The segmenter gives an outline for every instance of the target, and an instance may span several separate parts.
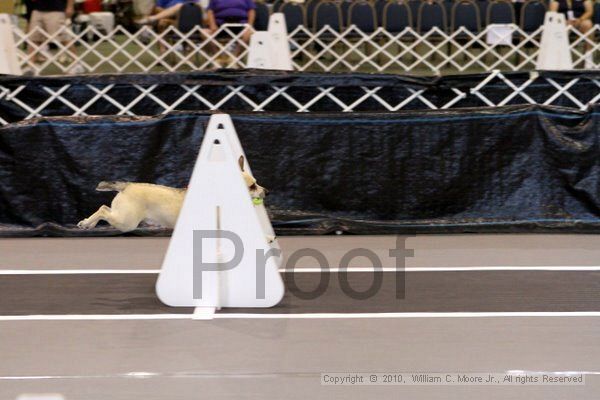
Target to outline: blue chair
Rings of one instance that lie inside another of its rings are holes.
[[[432,2],[422,2],[419,8],[417,24],[417,31],[420,33],[425,33],[436,27],[445,32],[447,31],[447,15],[443,3],[439,1],[434,1]]]
[[[280,12],[281,8],[282,7],[284,3],[283,0],[277,0],[273,3],[272,7],[272,11],[273,13],[278,12]]]
[[[254,26],[255,30],[260,31],[266,31],[268,28],[270,13],[268,6],[264,3],[260,2],[256,2],[256,17],[254,22]]]
[[[477,33],[480,32],[481,28],[480,12],[477,3],[473,0],[458,0],[453,5],[451,12],[451,31],[453,32],[462,27],[473,33]]]
[[[524,32],[529,33],[536,31],[543,25],[545,16],[547,9],[546,3],[542,0],[527,0],[526,2],[521,4],[519,23],[521,28]],[[517,39],[525,42],[522,47],[523,50],[527,52],[532,49],[538,47],[532,42],[527,40],[525,34],[522,38],[520,35]],[[520,59],[520,54],[516,54],[517,60],[518,62]]]
[[[514,9],[512,3],[508,0],[491,0],[487,8],[486,25],[495,24],[515,24],[515,16]]]
[[[382,26],[383,22],[383,11],[386,5],[388,4],[389,0],[375,0],[374,4],[373,5],[375,9],[377,21],[378,26]]]
[[[313,28],[314,16],[314,10],[315,8],[318,4],[320,0],[307,0],[304,5],[307,23],[309,28]]]
[[[180,9],[176,19],[175,27],[177,28],[178,32],[170,32],[165,36],[165,40],[172,44],[179,40],[184,36],[193,41],[201,41],[205,38],[198,32],[190,34],[195,28],[202,26],[203,18],[203,11],[200,6],[194,3],[186,3]],[[179,52],[172,52],[169,55],[170,58],[179,58]],[[184,51],[187,51],[189,46],[187,42],[183,44]]]
[[[348,10],[348,25],[346,26],[354,25],[363,32],[367,33],[371,33],[375,31],[377,27],[377,22],[376,11],[373,5],[365,1],[353,2]]]
[[[314,12],[313,27],[313,31],[316,32],[327,26],[336,31],[340,32],[342,28],[343,24],[342,16],[340,7],[335,3],[328,1],[320,2],[315,8]]]
[[[480,19],[483,29],[487,24],[487,11],[489,4],[489,0],[478,0],[478,5],[480,12]]]
[[[600,2],[595,2],[593,9],[593,23],[596,25],[600,25]]]
[[[343,27],[349,26],[348,25],[348,13],[349,9],[353,2],[352,0],[343,0],[339,3],[340,11],[341,9]]]
[[[451,19],[450,28],[453,33],[460,29],[461,33],[455,35],[455,39],[460,43],[464,43],[471,39],[471,35],[464,31],[465,29],[472,34],[478,34],[481,30],[480,10],[475,0],[457,0],[453,5],[451,12]],[[462,58],[466,61],[467,57],[467,53],[462,51]],[[451,46],[449,43],[450,50],[451,52]]]
[[[382,27],[386,30],[392,33],[397,33],[402,31],[408,27],[413,27],[413,23],[411,11],[409,7],[406,3],[389,2],[384,8],[383,12]]]
[[[447,17],[450,19],[452,8],[455,2],[455,0],[440,0],[444,6]]]
[[[419,9],[423,1],[424,0],[408,0],[407,4],[410,9],[411,13],[411,19],[413,23],[412,27],[416,29],[418,19]]]
[[[186,33],[192,31],[196,26],[201,26],[203,19],[203,12],[201,7],[194,3],[184,3],[181,8],[178,15],[176,25],[177,29],[182,33]]]
[[[303,6],[297,3],[285,3],[281,6],[280,10],[284,15],[288,32],[291,32],[299,26],[303,25],[306,26],[305,19],[305,11]]]
[[[522,5],[521,10],[520,26],[522,30],[529,33],[536,31],[539,27],[543,25],[545,16],[547,9],[546,5],[543,1],[539,0],[528,0]]]
[[[446,9],[443,1],[435,0],[432,2],[422,2],[419,9],[417,24],[417,32],[424,34],[435,28],[447,33],[447,26],[448,28]],[[438,40],[443,36],[434,34],[429,36],[428,37],[430,42]],[[446,46],[446,52],[449,54],[452,45],[448,42]],[[430,55],[435,60],[437,57],[439,53],[435,52]]]

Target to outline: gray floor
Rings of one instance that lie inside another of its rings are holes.
[[[400,237],[400,241],[406,243],[405,248],[414,250],[414,256],[406,259],[406,267],[501,266],[509,265],[522,266],[561,266],[565,265],[582,266],[600,265],[600,235],[584,235],[550,234],[546,235],[500,234],[465,234],[461,235],[424,235]],[[118,237],[114,238],[34,238],[0,239],[0,269],[92,269],[96,268],[133,269],[142,268],[159,269],[170,238],[160,237]],[[291,236],[279,238],[285,261],[293,253],[303,248],[312,248],[323,252],[331,266],[339,265],[341,257],[351,249],[364,247],[374,251],[382,261],[383,266],[393,266],[395,260],[389,257],[389,249],[395,248],[397,236]],[[315,260],[307,258],[299,260],[298,267],[315,267]],[[360,266],[363,261],[358,259],[350,265]]]
[[[0,399],[12,399],[25,392],[61,392],[66,399],[241,399],[390,398],[437,399],[597,399],[600,392],[600,317],[563,317],[412,318],[324,319],[216,319],[211,321],[181,320],[65,321],[0,321]],[[407,267],[490,266],[594,266],[600,259],[600,237],[587,235],[461,235],[457,236],[421,236],[407,239],[407,247],[415,249],[415,257],[408,260]],[[154,269],[159,267],[166,244],[165,238],[113,238],[109,239],[0,239],[0,269],[63,269],[67,268],[122,269]],[[588,371],[585,386],[503,386],[499,387],[447,386],[391,386],[333,387],[320,385],[320,373],[327,372],[503,372],[515,370],[559,372],[564,371]],[[384,258],[396,239],[390,237],[327,237],[323,238],[282,238],[282,246],[287,253],[306,246],[322,249],[331,265],[336,265],[344,252],[353,247],[368,247]],[[303,260],[302,266],[315,267],[311,260]],[[356,259],[356,267],[366,262]]]
[[[229,318],[241,313],[264,318],[270,315],[299,317],[308,314],[423,313],[484,313],[592,312],[600,310],[600,271],[425,271],[401,273],[382,272],[318,273],[320,272],[284,272],[283,279],[286,288],[284,297],[276,306],[269,308],[224,308],[218,311],[217,318]],[[182,314],[192,315],[194,307],[169,307],[161,303],[154,292],[158,274],[152,273],[95,274],[63,274],[9,275],[0,277],[0,316],[63,315],[107,315],[114,316]]]

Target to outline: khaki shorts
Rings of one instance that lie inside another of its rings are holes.
[[[134,0],[133,2],[134,14],[137,16],[147,16],[151,15],[155,5],[155,0]]]
[[[40,43],[46,41],[49,37],[54,35],[58,31],[62,29],[62,33],[55,38],[62,42],[68,41],[69,39],[68,31],[66,28],[66,14],[63,12],[43,12],[34,10],[31,15],[30,23],[29,24],[30,40],[36,43]],[[46,35],[40,32],[40,30],[46,32]]]

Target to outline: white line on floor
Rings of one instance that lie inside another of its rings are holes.
[[[600,271],[600,266],[473,266],[471,267],[407,267],[403,269],[397,269],[394,267],[385,267],[377,270],[383,272],[461,272],[492,271],[564,271],[568,272],[573,271]],[[0,275],[36,275],[103,274],[158,274],[161,269],[55,269],[37,270],[19,269],[17,270],[0,270]],[[283,269],[278,270],[283,273],[307,273],[334,272],[372,272],[375,270],[371,267],[353,267],[345,269],[334,267],[323,269],[319,267],[305,267],[307,268]]]
[[[157,269],[48,269],[44,270],[0,270],[0,275],[67,275],[71,274],[75,275],[84,274],[156,274],[161,271]]]
[[[57,321],[72,320],[76,321],[91,320],[177,320],[192,319],[192,314],[180,313],[182,314],[113,314],[72,314],[60,315],[56,314],[50,315],[28,315],[6,316],[0,316],[0,322],[5,321]]]
[[[55,380],[78,379],[105,379],[109,378],[130,379],[169,378],[209,379],[220,378],[234,379],[263,378],[300,377],[320,377],[321,374],[317,372],[282,372],[250,373],[227,373],[223,372],[219,373],[168,373],[162,372],[134,371],[136,372],[108,374],[84,375],[36,375],[14,376],[0,376],[0,380]],[[487,373],[493,374],[498,373],[513,375],[536,375],[559,376],[588,375],[600,375],[600,371],[537,371],[509,370],[508,371],[496,372],[491,371],[485,372],[478,372],[482,374]]]
[[[213,315],[215,319],[319,319],[350,319],[373,318],[481,318],[504,317],[600,317],[600,312],[593,311],[591,312],[409,312],[387,313],[330,313],[278,314],[227,313],[217,314]]]
[[[402,269],[398,269],[394,267],[385,267],[377,270],[381,272],[456,272],[465,271],[469,272],[480,271],[600,271],[600,266],[476,266],[472,267],[407,267]],[[333,267],[326,269],[322,269],[319,267],[306,267],[308,268],[285,269],[280,269],[279,272],[310,273],[321,272],[325,271],[332,272],[374,272],[373,267],[365,267],[345,268]]]
[[[419,318],[474,318],[539,317],[600,317],[600,312],[594,311],[586,311],[582,312],[413,312],[385,313],[311,313],[295,314],[279,313],[275,314],[231,313],[216,313],[211,317],[215,319],[370,319]],[[194,314],[131,314],[127,315],[119,314],[115,315],[105,314],[92,314],[88,315],[34,315],[0,316],[0,322],[7,321],[56,321],[71,320],[75,321],[86,320],[194,320]]]
[[[282,373],[278,372],[262,373],[197,373],[193,372],[173,373],[158,372],[137,371],[127,373],[88,375],[37,375],[15,376],[0,376],[0,380],[50,380],[79,379],[103,379],[112,378],[135,379],[162,378],[174,378],[203,379],[226,378],[230,379],[265,378],[295,377],[302,376],[302,377],[311,376],[320,377],[320,373]]]

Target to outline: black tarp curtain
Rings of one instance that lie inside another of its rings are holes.
[[[266,201],[277,234],[326,234],[337,230],[357,234],[395,234],[457,232],[600,232],[599,161],[599,106],[584,112],[537,106],[513,106],[500,108],[384,113],[232,113],[234,124],[258,182],[271,191]],[[103,204],[109,204],[115,193],[96,192],[94,188],[101,179],[147,182],[186,187],[210,114],[204,113],[175,113],[158,117],[66,117],[20,122],[0,128],[0,236],[52,235],[113,235],[119,232],[102,225],[91,231],[81,231],[74,225]],[[166,235],[168,231],[144,226],[133,234]]]
[[[274,96],[275,91],[272,87],[286,87],[286,93],[302,105],[320,96],[310,107],[311,112],[329,112],[340,111],[340,105],[320,91],[320,87],[334,88],[331,93],[346,104],[353,104],[365,95],[365,89],[379,88],[376,95],[393,107],[413,96],[402,108],[406,110],[430,108],[413,94],[422,90],[426,100],[440,108],[454,100],[453,108],[490,106],[472,91],[490,74],[477,74],[437,77],[416,77],[382,74],[285,72],[250,70],[233,71],[223,70],[214,72],[147,74],[95,75],[63,77],[22,77],[0,76],[0,91],[0,117],[9,123],[25,119],[31,113],[19,103],[39,112],[40,116],[61,116],[74,114],[73,106],[86,106],[85,113],[89,115],[117,115],[126,105],[133,104],[129,109],[135,115],[157,115],[166,111],[163,105],[177,104],[175,111],[194,111],[211,109],[206,103],[186,90],[195,88],[208,101],[217,104],[220,111],[254,111],[252,106],[238,95],[232,95],[222,102],[231,92],[232,87],[244,87],[238,92],[258,104],[266,103],[262,110],[269,112],[296,112],[299,106],[284,96]],[[568,92],[584,105],[599,94],[600,71],[543,72],[535,72],[545,79],[537,79],[524,90],[528,98],[515,94],[506,105],[527,104],[531,101],[542,105],[555,95],[552,105],[575,108],[580,108],[566,94],[555,96],[562,86],[568,86]],[[480,89],[480,93],[494,104],[499,104],[515,91],[497,76]],[[376,98],[362,99],[353,111],[381,111],[386,109]],[[505,72],[504,76],[516,87],[524,85],[531,77],[529,73]],[[141,89],[149,90],[158,101],[142,94]],[[51,99],[52,93],[59,94],[67,100]],[[103,98],[100,93],[110,96],[113,101]],[[457,100],[457,89],[464,96]]]

